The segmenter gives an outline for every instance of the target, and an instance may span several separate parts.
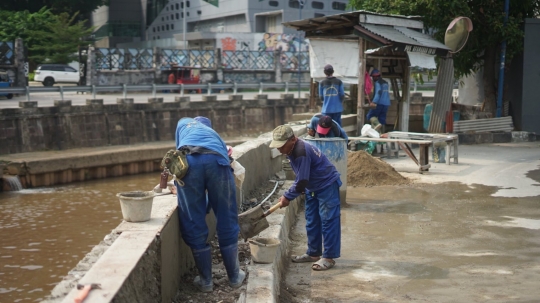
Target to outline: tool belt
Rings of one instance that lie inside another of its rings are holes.
[[[175,176],[176,180],[180,181],[187,173],[189,168],[188,162],[186,157],[189,152],[183,149],[179,150],[169,150],[163,158],[161,162],[161,168],[167,168],[170,174]]]

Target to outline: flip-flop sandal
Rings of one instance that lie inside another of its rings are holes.
[[[322,271],[327,270],[335,266],[335,262],[334,260],[330,260],[324,259],[321,258],[321,259],[314,263],[313,262],[312,268],[313,270],[318,271]]]
[[[301,255],[293,256],[291,259],[292,262],[296,263],[313,262],[320,260],[320,257],[319,257],[316,259],[312,259],[312,257],[307,254],[305,254]]]

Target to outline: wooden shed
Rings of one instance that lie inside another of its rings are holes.
[[[449,48],[425,33],[423,23],[419,16],[407,16],[380,14],[362,10],[333,15],[306,19],[284,23],[282,25],[305,32],[305,36],[310,42],[310,69],[311,77],[315,82],[324,79],[323,68],[325,64],[333,64],[336,76],[345,82],[358,85],[357,102],[357,133],[359,134],[369,108],[364,91],[364,74],[374,68],[381,70],[383,78],[387,80],[393,92],[393,102],[388,114],[388,124],[394,124],[394,130],[408,131],[409,115],[411,68],[415,66],[423,68],[434,69],[436,65],[434,59],[436,55],[445,58],[449,55]]]

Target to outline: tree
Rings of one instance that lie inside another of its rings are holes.
[[[540,0],[511,0],[508,21],[504,27],[504,0],[364,0],[349,0],[349,7],[356,9],[360,9],[382,13],[387,13],[405,15],[417,15],[422,16],[425,28],[434,31],[434,37],[443,43],[446,27],[455,17],[462,16],[468,17],[472,20],[474,28],[465,47],[457,54],[453,55],[456,78],[467,75],[481,67],[484,67],[484,76],[485,110],[495,114],[496,108],[497,75],[501,41],[507,40],[506,59],[506,67],[510,64],[512,57],[519,53],[523,50],[523,33],[522,26],[524,19],[536,16],[540,13]]]
[[[45,28],[33,31],[33,35],[37,41],[29,49],[32,54],[30,58],[37,62],[43,62],[47,61],[57,63],[62,63],[66,64],[73,61],[76,61],[78,57],[77,52],[80,46],[88,45],[90,42],[85,40],[92,32],[94,28],[86,28],[83,21],[75,22],[78,14],[77,13],[70,17],[67,13],[62,13],[54,17],[53,22],[48,23]]]
[[[52,13],[57,14],[65,12],[72,15],[79,11],[80,16],[88,17],[90,13],[100,6],[107,5],[109,4],[109,0],[52,0],[2,0],[0,3],[0,10],[15,11],[26,11],[33,13],[40,11],[44,7],[50,9]]]
[[[17,38],[22,38],[26,47],[29,51],[29,60],[32,67],[47,61],[57,63],[68,63],[74,60],[79,46],[91,44],[84,39],[91,34],[93,28],[85,28],[85,20],[75,22],[78,13],[71,16],[66,13],[55,15],[48,9],[44,8],[32,14],[27,11],[17,12],[0,11],[0,41],[13,41]]]

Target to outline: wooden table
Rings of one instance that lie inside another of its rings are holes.
[[[388,133],[388,138],[355,137],[349,137],[350,144],[357,141],[366,141],[383,142],[387,143],[387,154],[389,158],[394,156],[399,157],[399,146],[419,167],[419,172],[421,173],[429,170],[430,166],[429,161],[429,147],[435,143],[442,142],[446,142],[446,152],[445,159],[447,165],[450,165],[450,159],[454,158],[454,163],[458,164],[458,136],[454,134],[433,134],[423,133],[401,132],[394,131]],[[419,144],[419,159],[415,156],[409,144]]]

